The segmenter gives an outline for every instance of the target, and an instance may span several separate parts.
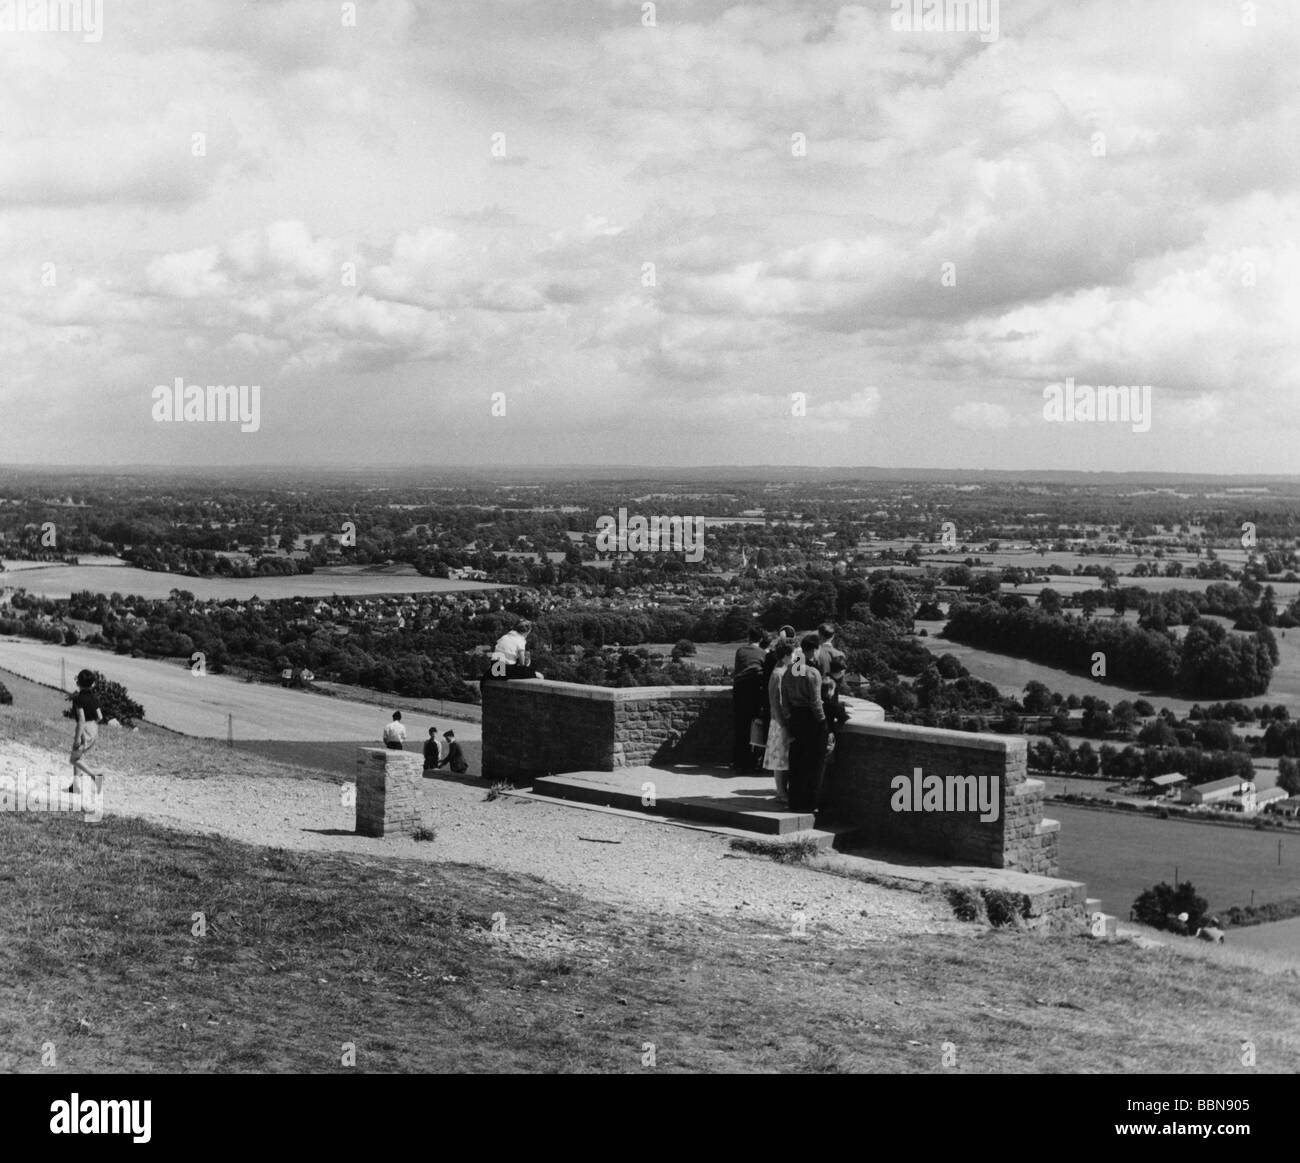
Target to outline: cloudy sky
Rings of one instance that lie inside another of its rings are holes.
[[[789,464],[1294,472],[1300,442],[1300,286],[1296,243],[1300,214],[1300,4],[1233,0],[1071,2],[1000,0],[997,33],[893,29],[888,0],[866,4],[659,2],[650,20],[639,0],[377,0],[274,2],[103,0],[101,33],[0,31],[0,463]],[[1151,427],[1045,421],[1043,389],[1070,376],[1079,384],[1151,385]],[[153,420],[155,387],[258,384],[261,426]]]

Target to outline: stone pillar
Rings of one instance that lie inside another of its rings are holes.
[[[411,835],[422,823],[422,756],[411,752],[381,748],[359,748],[356,763],[356,831],[360,836],[383,837],[388,834]]]

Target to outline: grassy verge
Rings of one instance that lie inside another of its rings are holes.
[[[1219,913],[1219,917],[1227,927],[1238,928],[1300,917],[1300,898],[1294,897],[1285,900],[1270,902],[1255,906],[1234,906]]]
[[[96,826],[50,816],[0,815],[0,1070],[40,1070],[43,1044],[53,1042],[57,1069],[77,1071],[336,1071],[350,1042],[360,1071],[640,1071],[653,1042],[656,1069],[671,1071],[938,1071],[944,1041],[957,1045],[957,1071],[1240,1071],[1239,1042],[1254,1039],[1261,1071],[1292,1071],[1300,1061],[1300,982],[1293,974],[1268,978],[1155,950],[990,930],[966,940],[928,937],[854,948],[809,920],[806,937],[760,924],[651,914],[594,903],[538,881],[479,868],[268,850],[113,817]]]

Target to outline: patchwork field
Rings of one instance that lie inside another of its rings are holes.
[[[290,577],[264,577],[249,579],[195,578],[177,574],[142,570],[123,565],[48,566],[37,563],[5,561],[6,570],[16,573],[11,583],[52,599],[67,599],[74,592],[87,590],[107,594],[115,592],[152,599],[167,598],[172,589],[184,589],[202,600],[308,598],[327,598],[334,595],[357,596],[410,593],[433,594],[495,590],[503,587],[492,583],[443,579],[421,576],[411,567],[343,567]]]
[[[1086,881],[1091,896],[1102,898],[1104,909],[1126,919],[1132,903],[1142,890],[1162,881],[1172,884],[1175,876],[1192,882],[1214,911],[1251,903],[1252,889],[1257,904],[1300,895],[1300,836],[1180,821],[1144,818],[1119,812],[1094,810],[1049,802],[1044,814],[1061,822],[1059,846],[1061,876]],[[1300,930],[1296,929],[1297,944],[1289,947],[1300,950]],[[1281,844],[1281,864],[1277,863],[1279,840]]]

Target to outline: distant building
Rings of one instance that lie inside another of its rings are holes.
[[[1256,809],[1262,811],[1268,809],[1268,805],[1282,802],[1288,799],[1288,794],[1284,788],[1275,787],[1257,792],[1255,799]]]
[[[1185,788],[1182,794],[1182,803],[1201,806],[1213,806],[1250,813],[1255,810],[1256,787],[1253,782],[1233,777]]]
[[[1147,782],[1156,794],[1162,794],[1168,798],[1173,798],[1187,782],[1187,778],[1183,774],[1175,772],[1161,775],[1151,778]]]
[[[1300,818],[1300,796],[1297,796],[1273,801],[1264,809],[1270,813],[1293,819]]]

